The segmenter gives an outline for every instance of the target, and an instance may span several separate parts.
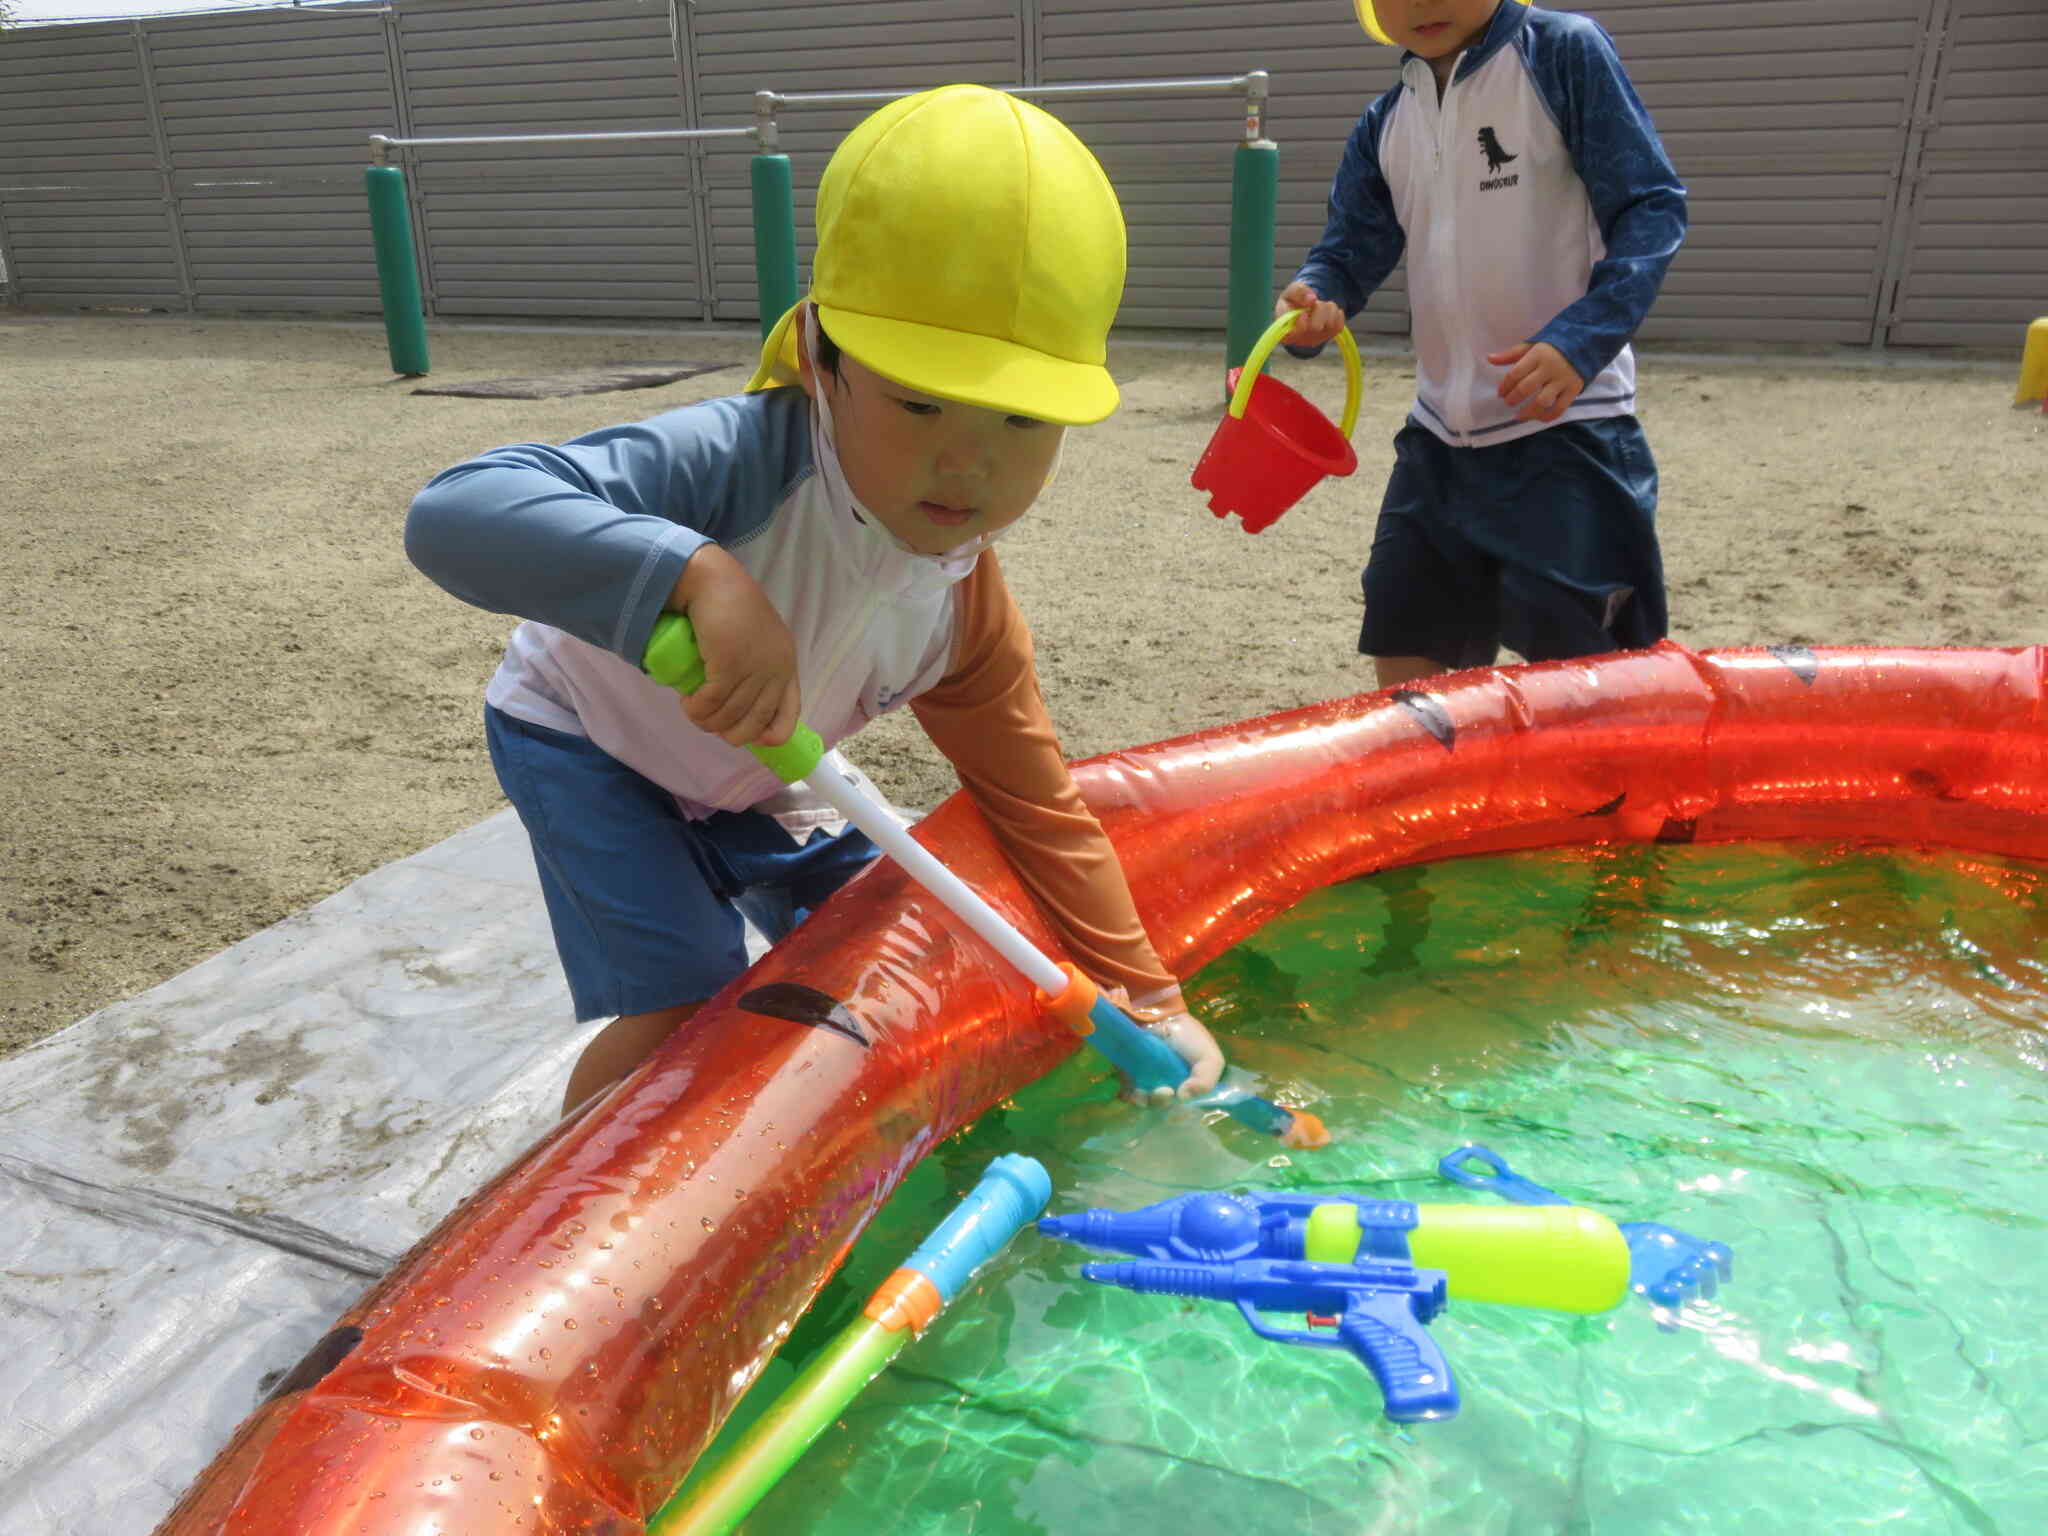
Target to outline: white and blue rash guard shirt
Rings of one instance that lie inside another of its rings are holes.
[[[1496,391],[1505,371],[1486,357],[1526,340],[1554,345],[1587,383],[1562,420],[1627,414],[1635,409],[1634,359],[1628,343],[1650,308],[1686,230],[1686,194],[1606,33],[1588,17],[1502,3],[1478,44],[1460,56],[1441,98],[1428,61],[1404,54],[1401,82],[1371,104],[1353,131],[1331,189],[1327,225],[1296,277],[1354,316],[1406,253],[1417,368],[1416,420],[1453,446],[1485,446],[1543,430],[1547,423],[1520,420]]]
[[[801,389],[781,388],[703,402],[557,444],[522,443],[495,449],[436,475],[414,500],[406,526],[407,555],[434,582],[474,607],[523,616],[485,693],[488,703],[526,722],[583,736],[671,793],[687,817],[775,802],[786,787],[750,754],[691,724],[674,693],[640,671],[647,639],[691,556],[714,541],[745,567],[789,626],[796,643],[804,720],[831,746],[879,714],[907,703],[960,776],[1026,889],[1052,919],[1079,967],[1097,980],[1142,996],[1172,985],[1139,921],[1114,851],[1075,788],[1038,689],[1030,637],[990,550],[942,559],[916,554],[830,496],[817,469],[812,407]]]
[[[498,449],[437,475],[416,499],[407,529],[408,552],[423,571],[458,597],[487,609],[524,616],[486,693],[489,704],[530,723],[583,736],[676,795],[689,815],[746,809],[779,792],[782,783],[751,755],[690,724],[670,691],[639,670],[647,638],[692,554],[716,542],[746,569],[792,629],[807,721],[830,746],[879,713],[939,680],[953,643],[952,588],[974,562],[950,565],[903,550],[883,530],[832,504],[814,470],[810,406],[801,390],[785,389],[706,402],[586,435],[564,445],[520,444]]]

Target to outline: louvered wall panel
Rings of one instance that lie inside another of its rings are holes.
[[[1607,27],[1691,196],[1691,230],[1643,334],[1649,338],[1856,343],[1871,340],[1927,0],[1715,0],[1593,0],[1580,7]]]
[[[1954,0],[1908,221],[1907,260],[1894,305],[1889,340],[1906,345],[1979,345],[2020,347],[2028,322],[2048,313],[2048,5],[2041,0]]]
[[[1397,79],[1396,52],[1371,45],[1344,6],[1321,0],[1226,1],[1142,0],[1109,8],[1084,0],[1040,0],[1039,78],[1043,83],[1236,76],[1260,67],[1276,75],[1267,133],[1280,147],[1280,193],[1276,219],[1274,286],[1284,283],[1323,230],[1328,191],[1346,139],[1367,103]],[[1232,156],[1242,136],[1243,97],[1230,93],[1199,96],[1154,95],[1049,103],[1100,156],[1124,203],[1130,228],[1131,272],[1121,319],[1125,325],[1222,328],[1227,322]],[[1359,332],[1406,334],[1405,277],[1397,274],[1354,323]]]
[[[176,231],[143,83],[142,56],[132,24],[10,30],[0,51],[0,217],[5,217],[9,295],[22,304],[112,304],[184,307]]]
[[[369,251],[353,203],[367,131],[453,134],[748,125],[755,91],[910,89],[952,80],[1065,82],[1274,71],[1269,130],[1282,149],[1275,285],[1320,233],[1328,182],[1358,112],[1394,79],[1396,54],[1367,43],[1339,0],[802,0],[393,0],[404,68],[394,90],[380,7],[371,4],[11,30],[0,56],[0,238],[24,302],[190,302],[208,308],[371,308]],[[1585,0],[1612,33],[1692,192],[1693,230],[1644,332],[1655,339],[2008,344],[2012,327],[2044,309],[2038,254],[2048,241],[2048,5],[2030,0]],[[428,296],[441,312],[751,318],[755,304],[747,139],[721,142],[440,151],[413,160]],[[1224,322],[1230,158],[1239,126],[1232,98],[1156,97],[1051,104],[1098,152],[1118,182],[1132,225],[1132,278],[1122,323],[1217,328]],[[813,188],[831,145],[868,107],[805,107],[783,113],[807,265]],[[1405,331],[1405,277],[1398,271],[1358,321],[1361,331]],[[1929,106],[1926,130],[1908,124],[1923,86]]]
[[[432,203],[433,258],[440,313],[578,316],[655,316],[701,318],[704,306],[695,253],[696,233],[687,188],[658,185],[569,186],[504,188],[478,183],[435,191]]]
[[[357,311],[377,306],[376,273],[362,184],[367,133],[392,121],[397,111],[381,12],[373,8],[323,8],[157,18],[146,29],[151,80],[178,201],[193,308],[204,311]]]
[[[0,186],[53,182],[110,184],[123,176],[153,187],[160,168],[142,76],[142,60],[132,24],[99,25],[10,30],[0,53]]]
[[[182,196],[180,206],[196,310],[226,312],[272,310],[331,313],[376,311],[379,301],[372,236],[359,171],[355,179],[293,184],[274,180],[247,186],[201,183]]]
[[[430,300],[436,314],[704,317],[689,141],[428,148],[408,153],[416,174]],[[518,134],[667,131],[692,127],[678,69],[668,0],[412,0],[397,12],[412,135],[423,137]]]
[[[184,309],[176,246],[162,195],[154,191],[125,194],[110,190],[16,187],[3,190],[8,237],[9,279],[21,303],[42,306],[126,306]]]
[[[1023,80],[1022,34],[1016,0],[831,0],[705,0],[690,8],[687,20],[697,69],[699,118],[704,126],[747,126],[754,118],[754,93],[762,88],[789,93],[920,89],[947,83],[1017,84]],[[730,320],[758,315],[747,141],[735,149],[707,151],[706,174],[718,316]],[[782,152],[790,157],[795,191],[800,286],[808,283],[813,244],[816,185],[833,147],[875,104],[861,106],[802,106],[785,109],[779,117]]]
[[[151,71],[163,127],[181,188],[265,175],[304,181],[359,179],[366,157],[366,136],[376,124],[392,121],[396,110],[380,13],[321,8],[155,18],[147,28]]]

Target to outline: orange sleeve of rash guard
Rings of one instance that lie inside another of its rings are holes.
[[[934,687],[912,700],[910,706],[934,744],[949,759],[1025,887],[1053,922],[1076,966],[1101,985],[1123,986],[1135,998],[1175,984],[1146,937],[1115,851],[1072,780],[1040,691],[1030,633],[991,552],[983,552],[974,571],[956,588],[957,627],[952,669]]]

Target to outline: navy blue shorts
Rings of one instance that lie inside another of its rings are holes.
[[[715,813],[700,822],[683,817],[672,795],[584,738],[528,723],[486,706],[486,733],[493,765],[531,840],[546,906],[579,1021],[651,1011],[707,999],[746,969],[745,917],[774,941],[873,860],[878,851],[864,833],[850,826],[836,836],[817,829],[803,845],[764,812]]]
[[[1492,664],[1503,645],[1532,662],[1648,647],[1667,634],[1666,597],[1656,528],[1657,470],[1636,417],[1618,416],[1563,423],[1498,445],[1454,449],[1411,418],[1394,440],[1396,455],[1362,581],[1366,605],[1358,649],[1369,656],[1421,656],[1451,669]]]

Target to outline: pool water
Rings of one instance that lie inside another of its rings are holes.
[[[1264,1533],[2037,1532],[2048,1529],[2048,1243],[2040,1171],[2048,1121],[2048,875],[2015,861],[1859,847],[1647,846],[1524,855],[1392,872],[1322,892],[1204,970],[1188,990],[1234,1062],[1323,1116],[1337,1139],[1327,1150],[1286,1154],[1232,1122],[1143,1114],[1112,1100],[1095,1059],[1081,1055],[938,1150],[900,1190],[765,1378],[771,1390],[823,1344],[999,1152],[1029,1152],[1053,1175],[1052,1211],[1134,1207],[1192,1189],[1330,1191],[1429,1202],[1491,1199],[1438,1178],[1437,1157],[1466,1141],[1485,1142],[1525,1175],[1618,1220],[1656,1220],[1733,1246],[1735,1280],[1665,1331],[1637,1299],[1594,1319],[1454,1301],[1432,1328],[1465,1400],[1455,1420],[1402,1427],[1385,1420],[1371,1375],[1346,1353],[1261,1342],[1227,1303],[1132,1295],[1080,1279],[1088,1251],[1026,1231],[841,1417],[742,1527],[746,1533]]]

